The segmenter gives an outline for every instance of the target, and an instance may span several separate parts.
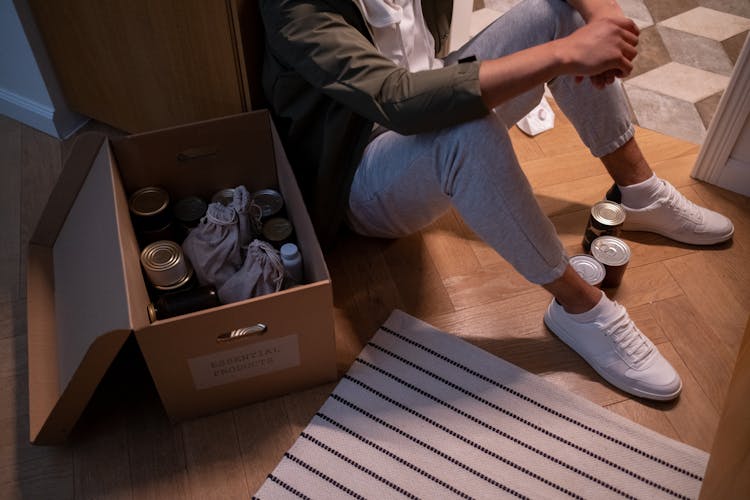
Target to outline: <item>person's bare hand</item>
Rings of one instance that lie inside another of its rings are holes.
[[[588,23],[567,37],[561,39],[561,53],[570,74],[576,75],[576,81],[581,81],[586,77],[590,77],[594,87],[602,88],[614,82],[615,78],[628,76],[633,69],[632,61],[637,54],[637,48],[639,30],[633,21],[623,16],[609,17],[602,16],[590,19]]]

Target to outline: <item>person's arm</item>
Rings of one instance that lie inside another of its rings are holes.
[[[580,12],[587,24],[569,36],[499,58],[482,62],[479,75],[483,99],[488,107],[494,107],[513,97],[562,75],[575,75],[579,78],[591,77],[594,85],[600,88],[612,82],[615,76],[627,76],[632,70],[632,59],[637,55],[638,29],[632,21],[624,16],[616,3],[610,0],[569,0],[570,4]]]
[[[454,125],[484,116],[489,112],[480,96],[479,77],[479,62],[467,62],[444,68],[412,73],[384,57],[364,35],[347,21],[359,15],[346,9],[357,9],[352,2],[330,2],[322,0],[260,0],[260,7],[266,33],[266,48],[283,67],[276,82],[266,82],[266,86],[293,87],[284,95],[293,95],[294,86],[301,84],[300,79],[362,116],[402,134],[412,134]]]
[[[580,13],[584,20],[588,23],[601,18],[610,18],[622,20],[626,18],[621,8],[616,0],[567,0],[567,2]],[[601,88],[612,83],[616,77],[620,77],[627,76],[616,70],[610,70],[602,74],[589,76],[596,87]],[[631,31],[639,36],[639,30],[631,20]],[[575,79],[579,82],[583,80],[583,76],[579,76]]]

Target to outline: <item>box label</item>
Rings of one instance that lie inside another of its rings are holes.
[[[189,359],[188,363],[192,374],[195,387],[199,390],[213,387],[291,368],[300,365],[300,360],[298,336],[295,334],[276,339],[255,343],[237,348]]]

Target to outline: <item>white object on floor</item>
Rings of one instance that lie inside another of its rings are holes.
[[[708,459],[708,454],[633,423],[542,378],[521,369],[453,335],[449,335],[400,311],[394,311],[360,355],[254,497],[259,499],[338,498],[558,498],[697,498]]]
[[[539,105],[517,123],[518,127],[529,136],[535,136],[554,127],[555,115],[547,100],[543,97]]]

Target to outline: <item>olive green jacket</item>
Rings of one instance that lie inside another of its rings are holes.
[[[260,6],[265,32],[265,53],[262,79],[264,91],[320,240],[324,247],[332,243],[345,214],[352,179],[375,122],[401,134],[414,134],[434,130],[484,116],[488,111],[481,98],[478,78],[479,62],[469,62],[438,69],[412,73],[396,65],[378,52],[356,0],[260,0]],[[422,0],[424,18],[434,38],[437,55],[446,55],[453,0]]]

